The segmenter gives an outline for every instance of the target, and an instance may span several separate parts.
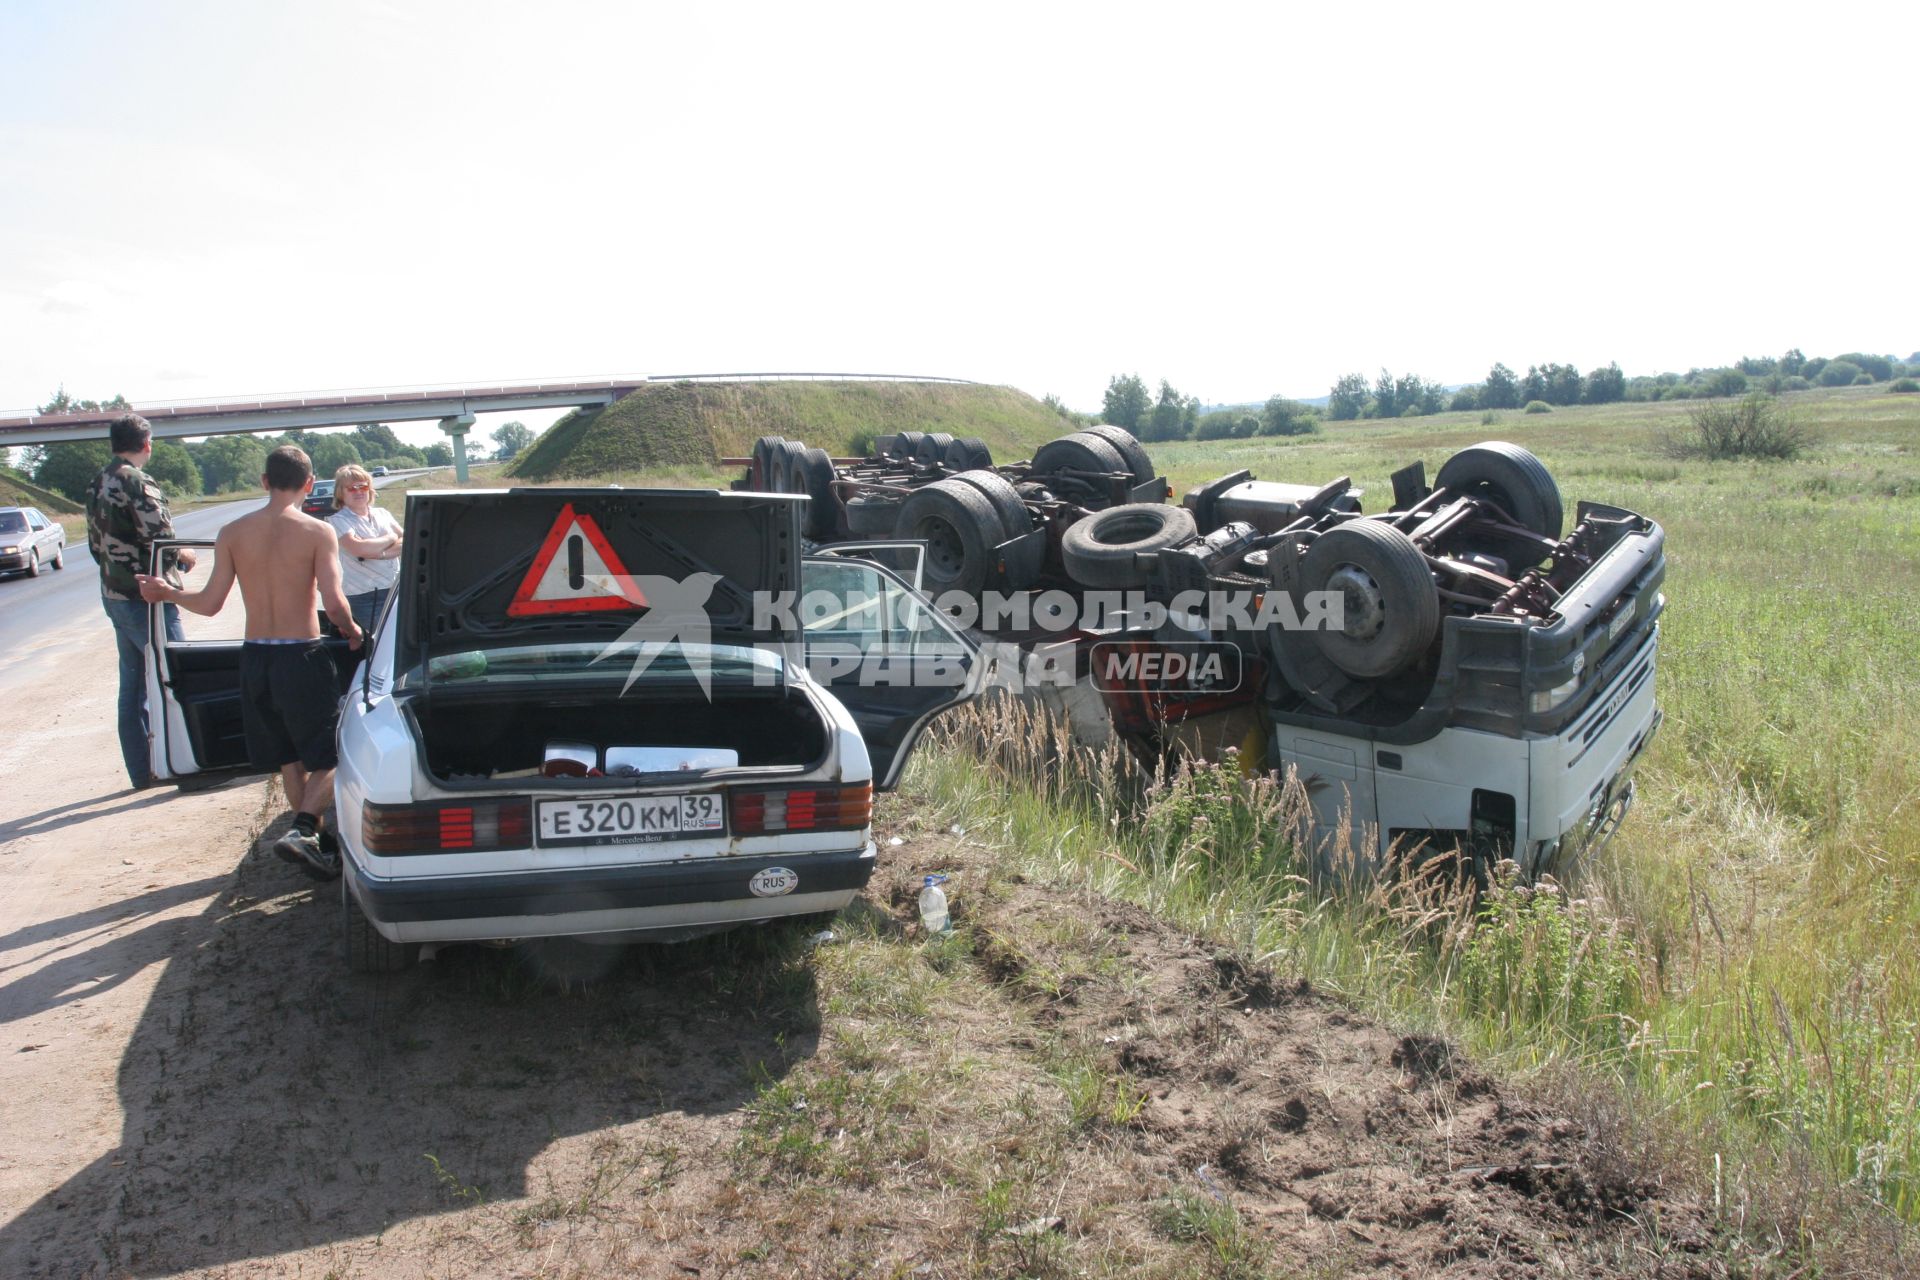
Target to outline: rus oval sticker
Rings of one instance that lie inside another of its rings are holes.
[[[769,867],[758,872],[750,879],[749,888],[754,895],[762,898],[785,895],[793,891],[798,882],[797,872],[781,867]]]

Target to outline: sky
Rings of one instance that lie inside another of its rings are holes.
[[[1493,361],[1679,370],[1799,347],[1809,355],[1920,349],[1913,50],[1920,45],[1920,5],[1821,10],[1761,4],[1255,5],[433,3],[357,0],[318,4],[0,2],[0,411],[32,409],[55,392],[145,401],[361,387],[744,371],[923,373],[1001,383],[1095,410],[1112,375],[1132,372],[1214,403],[1322,395],[1341,373],[1389,368],[1452,384],[1479,380]]]

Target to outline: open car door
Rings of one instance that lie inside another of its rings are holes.
[[[246,614],[237,583],[220,611],[209,618],[179,609],[179,628],[171,633],[165,622],[166,605],[149,605],[151,639],[145,656],[151,769],[156,780],[194,779],[209,782],[265,773],[249,765],[241,716],[239,668]],[[193,550],[197,563],[180,574],[185,590],[194,591],[205,585],[215,564],[213,542],[177,539],[155,543],[153,573],[176,570],[181,549]],[[350,652],[344,640],[332,640],[342,691],[361,655]]]
[[[974,698],[985,678],[987,664],[977,646],[895,573],[862,557],[809,555],[803,565],[800,609],[808,670],[851,712],[869,751],[877,791],[894,788],[917,738],[934,715]]]

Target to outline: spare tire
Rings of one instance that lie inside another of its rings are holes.
[[[1338,669],[1357,678],[1374,679],[1393,675],[1411,665],[1428,649],[1439,627],[1440,613],[1438,592],[1424,555],[1404,533],[1382,522],[1360,518],[1321,533],[1309,546],[1300,564],[1299,582],[1302,592],[1333,591],[1342,596],[1342,628],[1317,630],[1313,634],[1321,653]]]
[[[1137,566],[1137,554],[1164,550],[1186,543],[1198,535],[1192,514],[1184,508],[1160,504],[1140,503],[1114,506],[1071,524],[1062,538],[1063,563],[1069,576],[1083,586],[1113,588],[1146,587],[1153,575]]]
[[[900,499],[890,496],[872,493],[857,494],[848,500],[844,508],[849,535],[861,538],[886,538],[892,536],[899,517]]]
[[[833,538],[839,527],[839,511],[832,487],[837,475],[830,456],[823,448],[807,448],[794,463],[790,478],[794,484],[794,491],[804,493],[809,499],[803,525],[806,535],[817,542]]]
[[[1478,444],[1453,454],[1436,474],[1435,487],[1486,498],[1501,507],[1521,526],[1546,538],[1559,540],[1564,527],[1564,509],[1559,489],[1544,464],[1533,453],[1515,444],[1495,441]],[[1515,537],[1484,538],[1475,548],[1508,560],[1516,574],[1545,558],[1541,547]]]
[[[954,438],[948,433],[933,433],[922,435],[915,449],[914,460],[921,465],[936,465],[942,463],[947,450],[954,442]]]
[[[772,459],[777,449],[785,443],[782,436],[763,436],[758,438],[752,450],[750,472],[750,487],[756,491],[767,492],[777,492],[772,486]]]
[[[1097,424],[1083,429],[1082,434],[1093,436],[1107,441],[1121,456],[1130,470],[1136,484],[1144,483],[1156,477],[1150,458],[1135,436],[1124,428],[1107,424]]]
[[[951,471],[962,472],[977,469],[990,469],[993,465],[991,453],[984,441],[974,437],[955,438],[946,448],[942,460],[944,466]]]
[[[993,549],[1007,537],[992,504],[978,489],[950,478],[916,489],[901,505],[894,536],[926,542],[922,589],[932,597],[950,589],[976,595],[992,578],[996,565]]]

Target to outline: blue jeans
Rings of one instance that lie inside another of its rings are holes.
[[[116,632],[119,665],[118,733],[125,766],[131,786],[140,787],[151,781],[148,715],[145,694],[145,656],[150,630],[150,606],[144,602],[102,598],[102,604]],[[164,606],[167,637],[171,643],[184,640],[177,606],[170,604]]]
[[[347,597],[352,617],[363,633],[370,634],[390,589],[379,589]]]

